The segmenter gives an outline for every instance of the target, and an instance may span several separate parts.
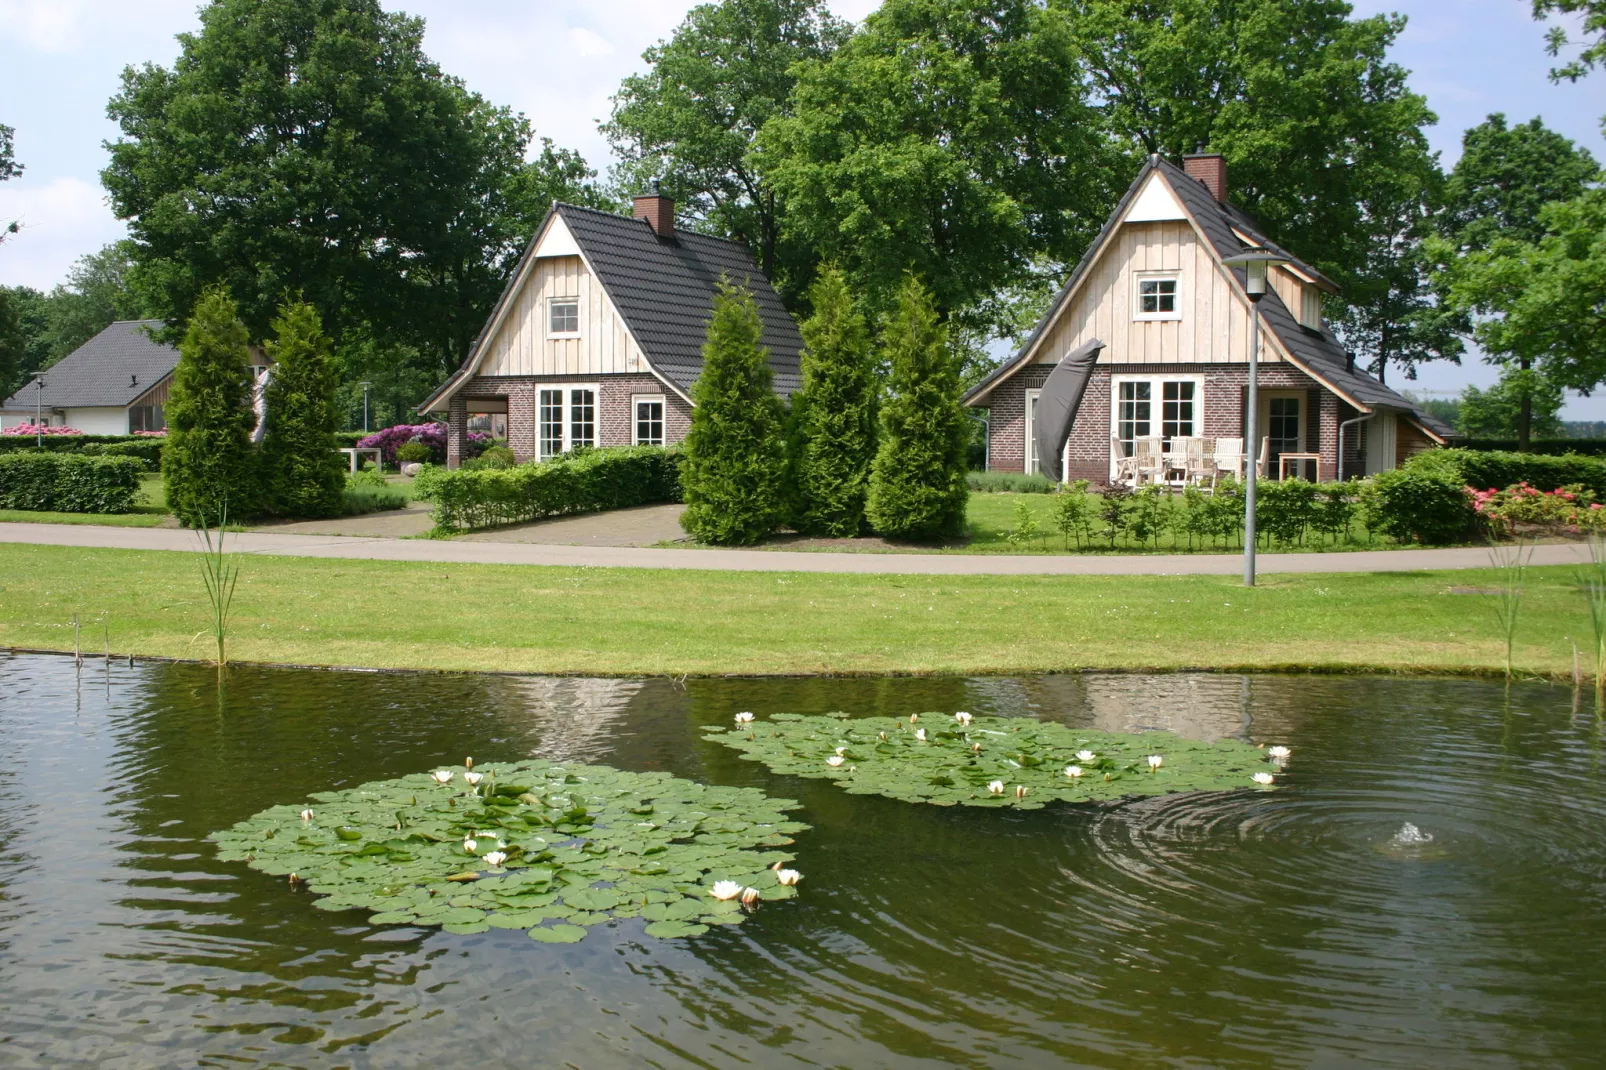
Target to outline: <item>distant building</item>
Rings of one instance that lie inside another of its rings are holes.
[[[162,431],[166,426],[165,408],[173,372],[180,358],[176,347],[154,341],[149,332],[165,326],[159,319],[115,322],[43,373],[43,390],[37,388],[32,380],[0,405],[0,428],[33,423],[37,413],[46,425],[71,427],[90,435],[126,435],[139,431]]]

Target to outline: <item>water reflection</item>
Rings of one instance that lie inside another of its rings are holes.
[[[188,666],[73,666],[70,658],[0,658],[0,987],[0,1059],[133,1066],[188,1064],[404,1065],[476,1055],[540,1065],[1107,1066],[1195,1065],[1592,1066],[1603,1041],[1606,878],[1598,723],[1572,714],[1566,692],[1461,681],[1299,677],[1125,676],[953,679],[631,681],[232,670],[221,693],[211,671]],[[636,922],[602,928],[576,946],[536,945],[516,930],[461,937],[421,929],[369,927],[360,914],[323,912],[277,879],[216,861],[203,836],[269,805],[470,756],[494,761],[543,754],[759,787],[803,800],[812,829],[798,843],[806,893],[739,928],[673,944],[643,938]],[[1206,739],[1237,735],[1295,746],[1288,791],[1160,799],[1104,811],[971,812],[848,796],[821,782],[788,780],[701,740],[701,728],[742,710],[898,714],[962,709],[1123,730],[1155,726]],[[1393,845],[1407,822],[1434,839],[1402,851]]]

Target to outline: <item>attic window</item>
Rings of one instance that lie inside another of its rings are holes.
[[[549,305],[549,337],[573,337],[579,335],[579,299],[572,297],[550,299]]]
[[[1301,286],[1301,307],[1299,313],[1299,320],[1301,325],[1312,330],[1319,331],[1321,327],[1322,303],[1320,290],[1315,285],[1306,284]]]
[[[1134,318],[1140,320],[1172,320],[1180,318],[1179,279],[1175,273],[1139,275],[1136,280]]]

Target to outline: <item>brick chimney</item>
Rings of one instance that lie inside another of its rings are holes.
[[[1218,202],[1225,203],[1228,197],[1227,166],[1224,157],[1219,154],[1201,152],[1183,156],[1183,168],[1186,174],[1202,182]]]
[[[633,197],[634,218],[646,220],[649,225],[660,239],[671,239],[675,236],[674,215],[674,201],[660,192],[655,187],[654,193]]]

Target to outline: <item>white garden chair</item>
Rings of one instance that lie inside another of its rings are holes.
[[[1111,448],[1115,466],[1115,482],[1124,482],[1135,486],[1138,478],[1137,463],[1137,458],[1126,453],[1124,445],[1117,436],[1111,435]]]
[[[1215,439],[1213,483],[1224,473],[1241,480],[1244,476],[1244,441],[1242,437],[1220,438]]]
[[[1134,457],[1136,464],[1136,483],[1140,484],[1146,479],[1156,482],[1163,482],[1165,462],[1163,455],[1163,440],[1161,436],[1147,436],[1134,440]]]

